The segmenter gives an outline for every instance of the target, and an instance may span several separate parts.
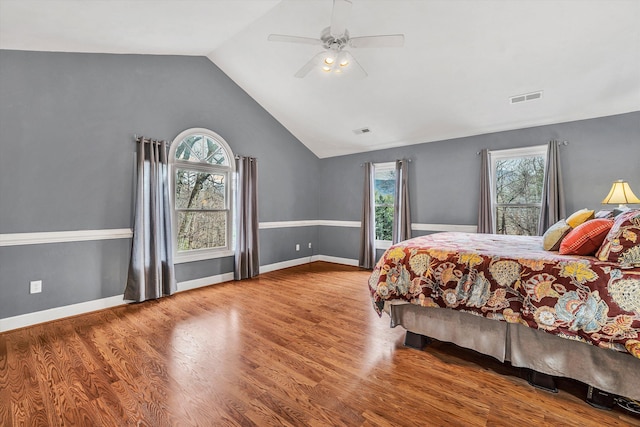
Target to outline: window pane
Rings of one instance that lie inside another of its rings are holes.
[[[496,234],[522,235],[537,235],[538,222],[540,213],[540,207],[497,207],[496,212]]]
[[[396,182],[395,175],[395,170],[387,170],[385,171],[376,171],[375,176],[374,189],[376,204],[378,204],[378,200],[380,200],[380,203],[393,203],[395,192],[395,186]]]
[[[219,165],[229,165],[228,160],[225,152],[223,148],[219,145],[211,138],[207,137],[206,140],[206,146],[207,148],[205,161],[210,164]]]
[[[375,229],[376,227],[375,236],[376,240],[392,240],[393,218],[393,206],[375,206]]]
[[[515,158],[496,161],[496,200],[498,204],[522,204],[541,203],[545,163],[543,157],[525,157],[523,158]]]
[[[226,195],[226,174],[222,173],[212,173],[181,169],[177,169],[176,173],[175,188],[175,204],[177,209],[226,209],[225,199]]]
[[[178,212],[178,251],[184,251],[198,249],[226,247],[227,222],[227,211],[215,212],[195,212],[191,211],[187,212]]]
[[[176,159],[186,160],[195,162],[199,162],[201,158],[202,150],[202,135],[190,135],[182,141],[176,149],[175,155]]]
[[[175,156],[176,159],[185,160],[194,162],[228,166],[229,162],[226,152],[222,146],[214,139],[205,135],[190,135],[184,139],[176,149]]]

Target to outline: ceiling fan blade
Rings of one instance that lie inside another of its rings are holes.
[[[303,78],[313,69],[320,66],[320,64],[323,60],[327,53],[323,51],[317,54],[306,63],[301,69],[296,72],[294,76],[297,78]]]
[[[349,51],[343,50],[341,53],[342,57],[348,61],[348,65],[345,68],[345,74],[348,73],[348,74],[358,78],[364,78],[368,76],[368,73],[364,69],[353,56]]]
[[[350,47],[357,48],[370,48],[393,47],[402,47],[404,44],[404,34],[395,34],[393,35],[384,35],[368,36],[356,37],[350,38],[348,43]]]
[[[313,38],[293,36],[287,35],[274,34],[270,34],[267,39],[269,41],[281,42],[298,43],[316,45],[321,45],[323,44],[322,40]]]
[[[352,5],[351,0],[334,0],[331,23],[330,28],[330,34],[335,38],[340,38],[345,34],[347,21],[349,17]]]

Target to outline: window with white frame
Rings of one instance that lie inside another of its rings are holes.
[[[231,255],[233,247],[232,232],[233,212],[232,185],[234,166],[234,159],[231,149],[222,137],[207,129],[196,128],[184,131],[173,140],[169,156],[172,167],[172,199],[174,211],[175,262],[185,262]]]
[[[396,181],[396,167],[395,162],[389,162],[385,163],[374,163],[374,193],[375,215],[375,231],[376,247],[380,249],[388,248],[391,244],[392,240],[395,195]]]
[[[490,152],[493,189],[493,209],[496,234],[522,235],[537,235],[537,231],[542,199],[546,161],[547,145],[494,151]]]

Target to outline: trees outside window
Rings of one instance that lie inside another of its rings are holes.
[[[393,214],[395,195],[396,179],[395,162],[379,163],[374,164],[374,169],[375,177],[374,182],[375,220],[375,235],[377,248],[384,248],[391,245],[393,228]]]
[[[491,156],[493,184],[495,229],[497,234],[526,235],[537,235],[538,224],[541,207],[547,146],[537,146],[520,149],[492,151]]]
[[[191,129],[180,134],[173,142],[170,154],[172,160],[174,219],[174,234],[176,238],[176,259],[185,261],[210,258],[229,255],[232,248],[232,203],[231,182],[234,162],[230,148],[220,136],[206,129]]]

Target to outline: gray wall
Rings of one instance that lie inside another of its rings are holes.
[[[409,157],[413,223],[476,224],[479,159],[476,152],[483,148],[498,149],[544,144],[550,139],[569,140],[562,154],[569,211],[584,207],[597,207],[615,178],[625,178],[640,194],[640,113],[532,128],[319,160],[223,73],[206,58],[159,56],[84,54],[0,51],[0,234],[132,228],[133,134],[171,140],[188,127],[207,127],[224,137],[235,153],[259,157],[259,221],[326,220],[360,221],[362,199],[362,161],[384,162]],[[130,239],[0,247],[0,318],[118,295],[123,292],[128,263]],[[319,254],[357,260],[360,229],[344,227],[297,227],[260,230],[261,266]],[[176,273],[179,282],[232,272],[232,258],[178,264]],[[43,293],[28,295],[29,280],[43,280]]]
[[[170,140],[186,128],[199,127],[209,128],[224,137],[235,154],[257,156],[259,164],[259,221],[313,220],[317,218],[317,182],[319,159],[304,146],[212,63],[207,58],[191,57],[25,52],[0,50],[0,234],[40,232],[131,228],[135,142],[133,134]],[[0,318],[122,294],[126,280],[130,239],[0,247]],[[265,265],[308,256],[308,241],[316,247],[317,229],[311,228],[267,229],[261,236],[261,264]],[[178,281],[202,278],[233,271],[232,257],[176,265]],[[29,281],[43,279],[43,293],[28,295]],[[295,243],[301,243],[301,252],[295,252]]]
[[[616,179],[626,179],[640,196],[640,111],[615,116],[488,134],[326,159],[320,160],[320,174],[323,183],[319,188],[319,218],[346,221],[360,221],[361,212],[363,179],[362,162],[387,162],[402,158],[411,158],[409,177],[412,222],[431,224],[477,225],[478,185],[480,173],[480,159],[477,152],[486,147],[493,150],[546,144],[550,140],[568,141],[568,146],[561,146],[561,162],[566,193],[566,208],[569,213],[581,208],[603,209],[601,202]],[[324,227],[320,232],[320,254],[358,259],[359,229]]]

